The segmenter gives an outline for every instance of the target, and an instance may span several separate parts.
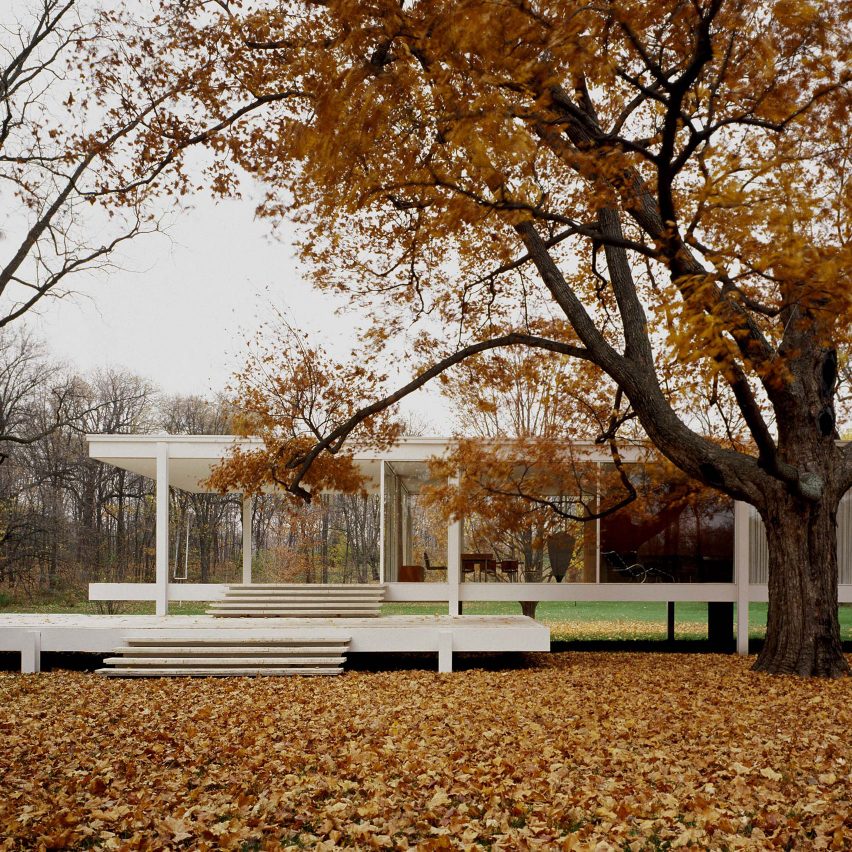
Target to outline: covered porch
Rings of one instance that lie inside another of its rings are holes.
[[[259,441],[228,436],[140,435],[88,435],[90,458],[155,480],[156,527],[155,538],[155,574],[154,583],[90,583],[89,600],[154,601],[157,616],[168,615],[170,602],[220,600],[229,586],[223,583],[194,583],[176,579],[172,570],[170,488],[197,494],[211,491],[205,484],[213,469],[236,443],[244,449],[259,445]],[[357,453],[354,459],[364,479],[366,493],[379,504],[378,572],[373,581],[387,587],[387,601],[447,601],[449,615],[458,615],[462,546],[462,520],[451,521],[440,534],[441,540],[434,552],[442,567],[431,576],[440,575],[440,582],[422,584],[423,574],[412,574],[413,548],[410,503],[428,477],[428,459],[445,451],[447,440],[428,438],[402,441],[381,456],[373,453]],[[242,505],[242,537],[241,584],[250,585],[256,582],[252,527],[252,498],[247,495],[238,495]]]
[[[760,521],[746,504],[736,503],[666,518],[664,507],[651,506],[644,519],[631,516],[629,507],[620,517],[595,521],[551,535],[546,550],[548,573],[525,571],[516,555],[482,547],[461,518],[452,519],[427,541],[416,527],[414,509],[422,489],[430,482],[430,459],[443,456],[451,445],[448,438],[403,438],[385,452],[357,453],[354,458],[365,479],[367,492],[378,501],[379,526],[377,583],[384,586],[386,602],[440,602],[450,617],[458,616],[464,603],[471,601],[617,601],[706,602],[721,616],[722,627],[735,632],[738,653],[748,653],[748,603],[767,601],[765,548]],[[168,614],[170,601],[216,601],[225,595],[226,584],[175,582],[170,578],[169,537],[169,487],[201,493],[213,467],[225,456],[236,441],[247,448],[260,442],[227,436],[137,435],[90,435],[90,457],[153,478],[156,483],[156,570],[154,583],[91,583],[90,600],[154,601],[158,617]],[[852,501],[842,505],[840,521],[840,602],[852,602]],[[251,524],[251,499],[243,497],[242,584],[254,582]],[[588,461],[602,472],[610,459],[601,449],[589,448]],[[628,448],[624,459],[641,473],[643,458],[640,448]]]

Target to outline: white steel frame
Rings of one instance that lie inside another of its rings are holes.
[[[447,583],[387,583],[387,601],[446,602],[449,616],[458,615],[461,603],[468,601],[588,601],[729,602],[737,604],[737,652],[745,654],[748,648],[748,603],[768,601],[767,585],[749,582],[749,506],[736,501],[734,517],[734,581],[730,583],[600,583],[599,551],[597,555],[597,583],[462,583],[460,558],[463,547],[463,518],[450,520],[447,532]],[[169,485],[204,491],[202,482],[236,442],[243,446],[260,445],[255,439],[239,439],[232,436],[112,435],[89,435],[90,456],[156,478],[156,583],[92,583],[89,587],[90,600],[154,600],[157,615],[167,615],[169,601],[214,600],[222,596],[227,586],[217,584],[169,583]],[[384,533],[386,517],[385,498],[386,464],[395,461],[425,461],[446,451],[450,439],[440,438],[404,438],[384,454],[356,453],[355,458],[372,477],[380,498],[380,582],[385,583],[387,554]],[[251,499],[244,494],[242,505],[243,540],[242,549],[242,582],[252,582],[252,560]],[[852,584],[839,585],[839,602],[852,604]],[[641,449],[626,452],[626,461],[641,461]]]

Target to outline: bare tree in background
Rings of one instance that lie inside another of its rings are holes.
[[[205,124],[186,114],[185,97],[199,81],[203,64],[170,76],[155,64],[166,38],[162,19],[142,4],[131,14],[112,3],[101,9],[72,0],[15,0],[13,11],[0,12],[0,198],[7,213],[0,227],[5,240],[0,247],[0,328],[21,317],[47,297],[68,294],[72,274],[111,267],[115,250],[132,238],[159,230],[163,207],[195,187],[198,176],[188,177],[182,170],[181,155],[187,148],[209,142],[226,128],[248,119],[259,106],[296,96],[293,91],[269,92],[258,98],[249,95]],[[157,210],[150,202],[163,191],[162,178],[168,175],[171,182]],[[175,120],[179,115],[189,122],[178,131]],[[208,182],[215,185],[216,156]],[[214,65],[219,59],[212,54],[207,62]]]

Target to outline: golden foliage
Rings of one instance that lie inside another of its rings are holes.
[[[595,496],[597,465],[583,460],[582,452],[563,442],[533,437],[491,442],[475,438],[458,440],[446,457],[430,462],[430,469],[434,482],[424,492],[429,504],[441,507],[446,517],[461,517],[477,513],[486,515],[502,528],[517,530],[529,524],[531,518],[543,507],[531,501],[558,501],[563,495],[584,501],[573,508],[573,514],[590,515],[597,509]]]
[[[236,375],[231,400],[235,413],[233,420],[236,435],[261,439],[255,447],[235,447],[214,470],[209,480],[210,486],[223,492],[235,490],[255,494],[268,487],[285,489],[315,444],[328,436],[358,410],[376,397],[385,380],[369,357],[353,358],[342,363],[330,357],[322,347],[309,345],[304,336],[279,317],[279,322],[264,329],[255,341],[245,369]],[[332,491],[351,493],[363,490],[364,478],[352,461],[352,451],[359,446],[386,447],[399,434],[401,427],[386,411],[364,422],[344,450],[322,453],[305,474],[303,482],[311,492]]]
[[[773,582],[768,651],[760,666],[805,671],[844,672],[834,616],[834,542],[825,524],[817,536],[806,529],[816,505],[829,516],[852,483],[852,448],[838,448],[837,365],[852,343],[850,82],[852,7],[849,3],[746,0],[731,2],[539,0],[535,3],[492,0],[345,0],[209,4],[200,0],[167,0],[162,22],[171,39],[163,75],[193,69],[187,134],[197,128],[197,115],[235,114],[247,102],[269,105],[264,122],[236,121],[210,139],[218,157],[210,173],[214,191],[228,195],[244,171],[264,182],[258,213],[277,221],[287,214],[301,225],[301,257],[316,284],[368,309],[376,322],[368,340],[379,346],[428,316],[457,353],[472,354],[470,343],[555,318],[566,327],[548,350],[596,364],[626,395],[647,435],[667,458],[692,477],[751,504],[808,543],[808,554],[794,558],[769,536]],[[269,480],[297,484],[311,430],[287,413],[284,432],[268,422]],[[788,592],[806,615],[805,626],[774,614],[793,610],[780,596]],[[177,132],[166,119],[157,139],[168,148]],[[334,443],[335,427],[314,437]],[[328,470],[313,485],[332,484]],[[824,666],[820,648],[833,648]]]
[[[216,114],[248,92],[257,97],[290,91],[298,94],[275,104],[268,123],[240,125],[220,144],[240,167],[263,178],[268,188],[259,211],[275,219],[292,212],[306,225],[303,253],[319,286],[363,297],[380,294],[384,307],[427,309],[472,328],[486,316],[525,299],[513,276],[483,282],[482,274],[515,258],[517,222],[532,219],[553,230],[594,219],[601,206],[619,203],[626,212],[643,203],[631,175],[639,176],[662,211],[669,234],[625,233],[678,280],[672,347],[706,342],[705,359],[729,345],[719,332],[737,332],[737,315],[702,287],[726,282],[736,299],[760,301],[771,309],[795,303],[836,334],[850,308],[848,223],[849,11],[843,4],[794,2],[719,4],[645,3],[623,0],[600,7],[582,2],[496,3],[486,0],[429,0],[403,7],[394,2],[335,1],[327,3],[229,5],[229,16],[213,16],[206,4],[181,3],[171,23],[177,65],[207,68],[208,79],[193,90],[200,108]],[[552,135],[570,123],[559,98],[569,97],[581,111],[583,92],[593,101],[595,119],[609,136],[587,146]],[[574,284],[591,307],[607,299],[586,267]],[[572,254],[589,259],[583,232],[553,250],[569,267]],[[689,246],[707,266],[692,285],[679,267]],[[711,55],[690,75],[700,48],[701,16],[710,17]],[[781,338],[785,322],[757,314],[754,318],[774,341]],[[662,74],[671,82],[684,73],[684,92],[670,108]],[[659,306],[666,298],[645,280],[643,296]],[[222,62],[206,66],[215,53]]]
[[[259,214],[299,221],[306,269],[320,288],[342,293],[377,317],[369,341],[377,345],[404,331],[411,317],[431,316],[443,325],[438,347],[559,317],[564,330],[551,333],[594,350],[592,360],[617,377],[636,407],[659,391],[690,428],[696,428],[695,394],[712,399],[711,431],[724,432],[737,450],[747,446],[740,405],[763,455],[773,456],[761,407],[796,408],[787,396],[771,395],[805,369],[803,351],[846,346],[850,334],[849,137],[849,9],[832,3],[644,3],[622,0],[599,7],[582,2],[495,3],[490,0],[426,0],[407,6],[383,0],[219,6],[181,0],[161,22],[172,46],[163,54],[173,69],[195,69],[190,96],[198,113],[218,115],[249,98],[270,98],[265,121],[238,121],[210,141],[218,153],[214,178],[233,167],[259,177],[265,187]],[[594,335],[579,314],[532,265],[518,225],[532,222]],[[649,341],[655,368],[640,390],[629,381],[636,343],[627,343],[626,328]],[[603,210],[614,211],[620,241],[627,247],[622,270],[602,246],[616,238],[599,223]],[[628,358],[615,372],[604,344]],[[427,358],[435,354],[434,334],[420,346]],[[214,192],[231,193],[233,181],[214,181]],[[793,423],[787,411],[774,411],[774,423]],[[637,296],[645,316],[629,306],[628,290]],[[697,476],[698,461],[684,458],[680,463]]]
[[[502,849],[848,849],[852,838],[852,785],[848,735],[852,722],[852,681],[815,682],[753,674],[745,657],[572,653],[534,656],[528,668],[498,671],[476,670],[441,676],[427,671],[348,673],[336,679],[262,679],[117,681],[64,672],[35,676],[1,675],[0,848],[184,849],[277,848]]]
[[[265,122],[239,121],[215,137],[217,178],[233,164],[263,180],[262,216],[295,218],[302,226],[302,257],[316,285],[359,302],[377,318],[368,345],[379,345],[407,328],[409,317],[434,316],[446,331],[437,347],[546,321],[555,339],[579,342],[564,317],[571,312],[528,261],[519,264],[519,223],[534,221],[550,256],[601,338],[619,352],[626,350],[624,297],[616,298],[615,271],[595,224],[603,208],[616,209],[631,275],[617,287],[635,290],[648,321],[637,326],[652,344],[657,385],[686,423],[700,433],[723,432],[736,450],[751,447],[737,404],[750,410],[752,431],[771,390],[789,382],[803,347],[844,346],[849,335],[850,295],[848,84],[848,9],[827,3],[663,4],[621,0],[601,6],[555,0],[535,4],[429,0],[401,8],[398,3],[336,0],[328,3],[229,3],[224,14],[207,4],[180,2],[162,23],[173,48],[164,54],[175,68],[195,68],[191,96],[200,115],[237,107],[246,98],[271,98]],[[281,456],[302,457],[270,441],[276,476],[281,476]],[[618,379],[639,408],[644,393],[630,387],[625,367]],[[419,342],[426,361],[437,352],[433,333]],[[695,395],[710,400],[710,417],[696,415]],[[574,379],[583,386],[602,375],[588,370]]]
[[[441,392],[450,402],[464,435],[500,439],[522,439],[534,437],[562,442],[592,440],[608,428],[615,388],[598,367],[544,350],[527,347],[512,347],[490,351],[470,358],[440,375]],[[567,322],[530,320],[525,330],[536,337],[574,344],[579,341]],[[450,344],[424,341],[420,355],[423,361],[435,359],[436,349],[444,356],[451,352]]]
[[[667,625],[661,621],[650,621],[619,618],[609,618],[605,620],[569,621],[556,621],[544,617],[539,613],[537,618],[545,623],[550,628],[552,641],[589,641],[600,640],[611,641],[662,640],[667,638]],[[675,634],[678,639],[686,638],[690,640],[707,638],[707,624],[698,624],[691,621],[675,622]]]

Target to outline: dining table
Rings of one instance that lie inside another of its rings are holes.
[[[492,573],[496,576],[496,562],[493,553],[462,553],[460,558],[461,564],[462,580],[469,574],[473,575],[473,581],[481,581],[483,576]]]

